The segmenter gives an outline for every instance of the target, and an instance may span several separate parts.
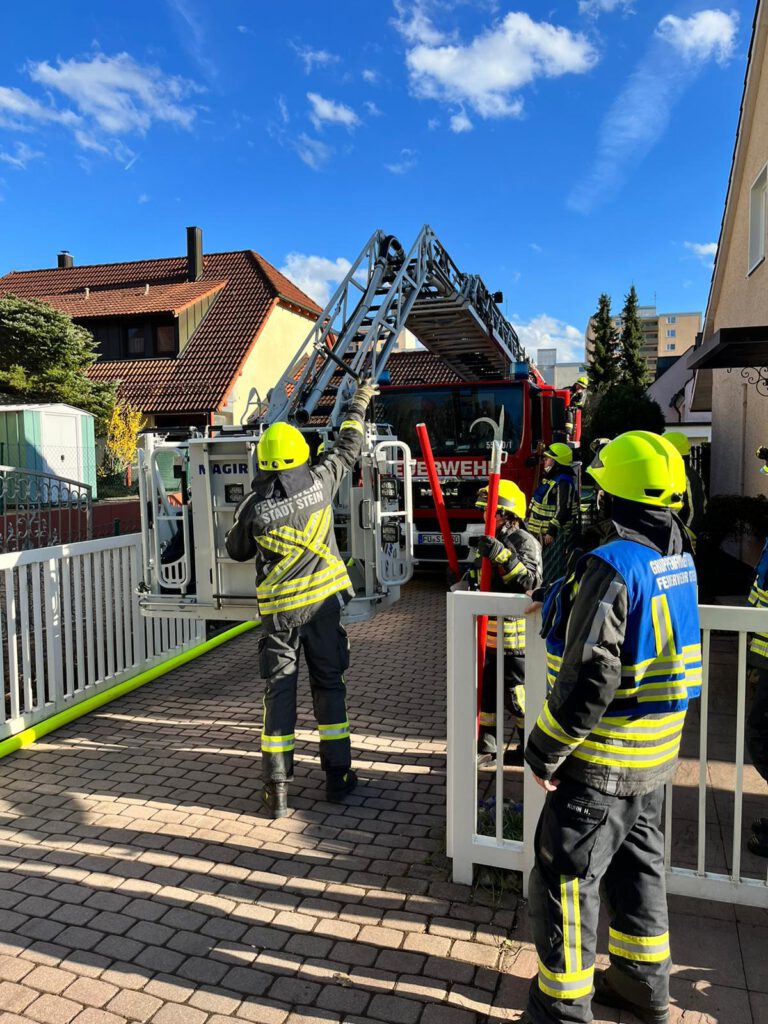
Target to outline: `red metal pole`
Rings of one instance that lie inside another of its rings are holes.
[[[501,461],[501,445],[494,441],[490,469],[487,502],[485,513],[485,532],[487,536],[495,537],[495,521],[498,501]],[[487,616],[478,616],[478,641],[477,716],[477,734],[480,729],[480,716],[483,694],[483,683],[487,635]],[[480,592],[487,592],[491,590],[493,568],[490,559],[484,558],[482,562],[480,585]]]
[[[426,425],[421,423],[416,426],[416,430],[426,467],[434,504],[448,559],[449,568],[458,582],[461,575],[456,551],[445,505],[444,498],[435,463]]]

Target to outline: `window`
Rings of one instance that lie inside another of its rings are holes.
[[[145,331],[143,326],[134,326],[126,328],[126,352],[128,357],[144,357],[145,353]]]
[[[174,325],[159,325],[156,330],[156,336],[155,355],[160,356],[176,355],[176,333]]]
[[[675,315],[671,315],[666,317],[666,323],[669,324],[676,324],[677,318]]]
[[[676,343],[667,343],[665,347],[666,347],[666,351],[674,351],[676,348]]]
[[[748,273],[752,272],[765,257],[766,213],[766,189],[768,182],[768,165],[765,165],[757,177],[751,189],[750,197],[749,222],[749,250]]]
[[[675,338],[676,336],[676,329],[667,329],[666,333],[666,337],[669,338]]]

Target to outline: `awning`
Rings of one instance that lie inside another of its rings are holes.
[[[691,352],[688,359],[688,367],[694,370],[742,367],[768,367],[768,325],[759,326],[723,328],[716,332],[701,345]]]

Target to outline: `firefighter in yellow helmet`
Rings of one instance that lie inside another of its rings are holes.
[[[257,597],[264,631],[259,650],[261,676],[266,680],[261,748],[264,780],[262,802],[272,818],[287,814],[287,786],[293,777],[299,649],[304,648],[319,733],[321,765],[326,774],[326,796],[331,801],[342,800],[357,784],[351,766],[350,730],[346,706],[344,674],[349,664],[348,640],[340,621],[340,610],[354,592],[334,536],[332,501],[343,479],[359,458],[364,440],[364,419],[369,403],[378,390],[374,383],[359,385],[331,451],[323,453],[312,468],[309,464],[309,448],[301,432],[287,423],[273,423],[262,433],[257,450],[259,472],[252,485],[252,491],[236,509],[234,525],[225,539],[229,556],[241,562],[255,557]]]
[[[680,515],[691,539],[694,552],[696,551],[697,540],[702,528],[707,505],[705,488],[701,477],[691,464],[691,444],[689,438],[681,432],[675,431],[667,431],[663,436],[676,448],[684,460],[686,472],[686,490]]]
[[[543,546],[544,581],[549,582],[562,572],[562,551],[567,544],[576,512],[578,495],[573,466],[573,451],[568,444],[556,442],[547,447],[543,453],[543,479],[532,495],[528,524],[529,531]],[[555,548],[554,543],[559,536],[560,542]]]
[[[557,635],[560,663],[551,690],[526,745],[525,759],[547,795],[535,838],[535,865],[530,879],[529,910],[540,965],[522,1021],[531,1024],[587,1024],[592,1021],[593,985],[595,1002],[632,1011],[645,1024],[668,1024],[670,956],[661,819],[665,784],[673,778],[688,701],[700,694],[701,656],[696,576],[689,539],[674,510],[680,509],[686,485],[682,457],[668,440],[650,432],[634,431],[620,436],[602,448],[588,471],[604,494],[614,529],[610,539],[585,556],[576,568],[578,589]],[[601,890],[608,902],[610,967],[595,976],[595,948]],[[551,634],[547,634],[548,653],[552,653]]]
[[[540,545],[525,528],[526,496],[512,480],[501,479],[499,485],[495,535],[470,537],[470,545],[476,549],[476,560],[469,573],[470,583],[479,584],[482,557],[489,558],[494,568],[492,589],[503,592],[523,594],[540,586],[542,575]],[[504,662],[505,706],[517,731],[519,743],[523,742],[524,713],[525,623],[523,619],[504,620]],[[481,767],[494,767],[497,758],[496,673],[498,643],[496,618],[488,618],[486,659],[484,668],[478,758]],[[504,753],[504,763],[521,765],[523,752],[521,744],[516,750]],[[484,486],[478,493],[476,507],[485,511],[487,506],[488,488]]]
[[[583,411],[587,395],[587,391],[589,382],[587,375],[580,375],[570,387],[569,389],[570,398],[569,405],[566,411],[566,428],[567,436],[569,441],[575,441],[576,427],[577,411]]]

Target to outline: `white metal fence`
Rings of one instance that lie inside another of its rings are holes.
[[[747,634],[754,631],[768,632],[768,612],[747,608],[702,606],[703,682],[701,701],[693,701],[689,715],[699,715],[698,764],[694,776],[682,770],[693,760],[688,754],[675,782],[667,787],[665,814],[665,860],[669,893],[768,908],[768,881],[764,866],[744,872],[745,725],[747,694]],[[474,864],[522,871],[525,892],[533,859],[533,839],[545,796],[526,767],[523,784],[523,839],[503,838],[505,781],[501,758],[494,777],[495,836],[478,832],[479,775],[476,767],[477,661],[477,616],[499,617],[497,636],[503,636],[503,618],[519,617],[530,602],[523,596],[458,592],[448,596],[448,760],[447,835],[448,855],[453,858],[453,880],[467,884],[472,881]],[[527,618],[526,655],[526,739],[546,697],[546,652],[539,634],[540,616],[535,614]],[[712,648],[713,633],[737,639],[737,667],[732,679],[717,678],[713,669]],[[497,748],[504,750],[503,656],[500,650],[496,678]],[[684,822],[676,809],[690,785],[697,787],[692,819]],[[720,693],[717,723],[712,722],[713,682],[727,683],[725,697]],[[755,797],[768,817],[768,790],[759,779]],[[728,719],[719,713],[730,710],[735,723],[733,736],[722,736],[722,724]],[[717,783],[728,785],[727,791],[717,790]],[[717,768],[719,778],[713,783],[713,769]],[[716,757],[708,756],[716,746]]]
[[[123,536],[0,555],[0,677],[3,683],[0,704],[0,741],[52,716],[159,663],[204,639],[204,623],[187,620],[141,618],[136,594],[141,568],[140,534]]]

